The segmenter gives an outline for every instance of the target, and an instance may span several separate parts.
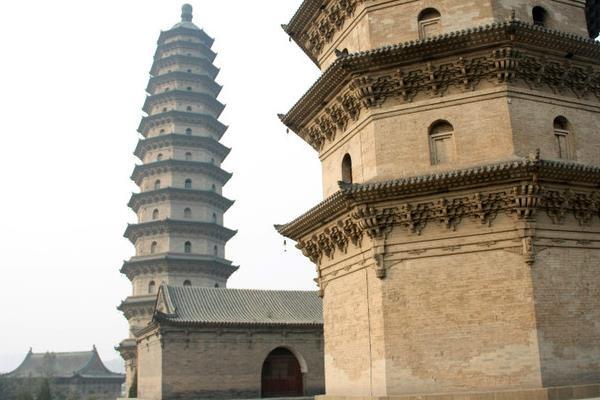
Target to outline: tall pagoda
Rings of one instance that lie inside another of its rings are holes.
[[[297,248],[316,265],[323,303],[326,395],[321,400],[379,399],[418,400],[579,399],[600,397],[600,45],[595,39],[600,31],[600,1],[589,0],[304,0],[284,31],[322,71],[322,75],[286,114],[280,116],[284,124],[314,149],[322,164],[324,200],[291,222],[276,227],[281,234],[298,242]]]
[[[150,322],[159,286],[164,283],[171,286],[225,288],[229,277],[238,268],[225,258],[225,244],[237,233],[223,226],[223,215],[234,203],[222,196],[222,188],[232,176],[220,166],[231,150],[218,142],[228,128],[217,120],[225,107],[217,99],[222,87],[215,82],[219,69],[212,64],[217,54],[211,50],[214,40],[192,22],[192,7],[187,4],[182,7],[181,22],[160,34],[147,88],[148,96],[143,106],[144,115],[138,129],[141,137],[134,154],[143,162],[134,168],[131,178],[139,187],[139,192],[133,194],[128,205],[137,214],[138,222],[127,227],[124,235],[135,247],[135,256],[125,262],[121,270],[132,283],[132,295],[124,300],[119,307],[129,322],[130,336],[117,347],[126,362],[127,384],[131,387],[136,371],[136,333]]]

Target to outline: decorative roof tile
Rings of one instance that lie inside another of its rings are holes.
[[[322,301],[319,297],[317,292],[307,291],[280,291],[202,288],[193,288],[175,287],[163,285],[160,290],[157,308],[161,308],[159,303],[163,302],[165,311],[155,313],[155,320],[162,323],[184,325],[188,324],[227,325],[285,325],[318,326],[323,324],[322,309]]]

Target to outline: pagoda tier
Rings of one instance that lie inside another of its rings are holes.
[[[219,69],[213,65],[210,61],[204,58],[184,55],[174,55],[168,57],[157,59],[152,66],[150,73],[153,76],[161,75],[167,72],[176,66],[183,66],[190,67],[194,70],[199,71],[209,76],[214,80],[219,73]]]
[[[137,215],[137,223],[129,225],[124,234],[136,248],[136,254],[123,264],[121,271],[132,282],[132,294],[118,307],[129,321],[131,338],[123,341],[118,348],[126,361],[128,374],[127,385],[131,387],[136,368],[135,351],[135,334],[150,322],[158,288],[163,283],[175,286],[226,287],[228,278],[237,268],[225,257],[225,245],[237,232],[224,227],[223,215],[234,203],[221,195],[222,188],[233,175],[220,167],[231,150],[218,142],[228,128],[218,120],[225,106],[217,100],[222,87],[214,81],[220,71],[213,64],[216,54],[211,49],[214,40],[192,23],[192,6],[184,5],[182,21],[169,30],[160,34],[147,88],[148,95],[142,109],[147,115],[142,118],[138,131],[142,135],[134,154],[143,162],[134,168],[131,178],[139,187],[139,192],[132,195],[128,205]]]

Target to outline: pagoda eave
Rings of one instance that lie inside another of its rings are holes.
[[[160,34],[156,45],[161,45],[167,40],[173,37],[180,36],[179,35],[196,37],[202,41],[205,46],[210,47],[214,44],[214,39],[207,34],[201,29],[193,29],[182,27],[179,27],[164,31],[163,30]]]
[[[240,267],[232,265],[231,261],[217,257],[211,256],[191,256],[187,254],[176,254],[170,253],[165,255],[158,255],[147,257],[136,257],[124,263],[120,271],[123,274],[131,281],[137,276],[141,274],[150,274],[168,272],[191,273],[197,274],[202,273],[208,276],[216,276],[227,280]]]
[[[128,205],[136,214],[142,206],[150,204],[155,204],[159,202],[178,200],[183,201],[195,201],[205,203],[218,208],[220,211],[225,212],[234,204],[234,202],[215,192],[211,191],[196,190],[190,189],[181,189],[170,187],[146,192],[136,193],[132,195]]]
[[[532,158],[520,158],[492,164],[480,165],[469,168],[386,181],[361,184],[352,184],[340,183],[340,191],[331,196],[288,224],[274,226],[279,233],[293,240],[297,241],[312,230],[333,220],[354,207],[375,202],[395,200],[408,200],[414,197],[447,192],[451,187],[453,191],[495,184],[520,184],[525,181],[536,181],[560,184],[567,182],[590,188],[597,188],[600,183],[600,167],[591,166],[567,161],[544,160]],[[515,202],[511,207],[517,207]]]
[[[215,80],[221,70],[215,66],[208,60],[204,58],[184,55],[174,55],[171,56],[155,60],[152,66],[150,71],[150,75],[154,77],[158,74],[160,68],[163,68],[171,65],[184,64],[192,65],[201,66],[211,79]]]
[[[210,151],[224,159],[229,155],[231,149],[225,146],[218,141],[211,137],[176,134],[168,134],[145,139],[139,141],[134,153],[141,161],[144,158],[146,153],[151,150],[155,150],[170,146],[179,146],[199,148],[205,149]]]
[[[147,134],[150,128],[163,124],[175,122],[186,123],[190,123],[202,125],[212,130],[212,132],[219,136],[219,139],[225,133],[228,127],[220,122],[213,116],[207,114],[179,111],[168,111],[159,114],[143,117],[137,131],[145,137]]]
[[[170,159],[171,160],[158,161],[148,164],[136,165],[131,178],[136,184],[140,185],[143,178],[161,173],[175,171],[195,173],[201,173],[214,178],[222,184],[226,184],[232,176],[232,174],[223,170],[215,165],[210,163],[191,161],[176,160]]]
[[[236,235],[237,231],[231,230],[215,223],[180,220],[167,219],[163,220],[129,225],[124,233],[124,237],[130,240],[131,244],[135,244],[138,239],[142,237],[173,233],[180,234],[197,235],[226,242]]]
[[[195,101],[206,105],[209,109],[215,113],[215,117],[218,118],[226,107],[211,95],[206,93],[202,93],[183,90],[174,90],[148,96],[147,97],[142,109],[146,113],[150,114],[152,107],[163,102],[174,100],[174,101],[181,100]]]
[[[222,89],[222,86],[216,83],[214,79],[209,75],[202,73],[198,73],[182,71],[171,71],[173,72],[168,72],[162,75],[151,77],[147,86],[146,92],[151,93],[155,93],[157,85],[169,82],[191,82],[196,83],[201,82],[206,85],[211,93],[208,93],[216,98],[220,93]]]
[[[206,59],[212,63],[215,59],[217,55],[211,48],[200,42],[195,42],[179,40],[159,45],[154,55],[154,59],[159,59],[163,52],[176,49],[191,49],[196,50],[200,49],[202,55],[206,57]]]
[[[528,48],[536,48],[546,53],[554,51],[562,54],[563,48],[569,48],[574,58],[582,60],[592,60],[600,58],[600,45],[593,40],[572,34],[557,31],[515,20],[507,21],[441,35],[427,39],[396,44],[372,50],[356,53],[341,57],[333,63],[291,109],[281,119],[286,126],[298,134],[306,123],[318,113],[322,105],[339,94],[340,87],[347,84],[358,74],[404,65],[408,65],[425,60],[438,59],[464,51],[472,52],[479,50],[507,45],[514,46],[522,45]]]

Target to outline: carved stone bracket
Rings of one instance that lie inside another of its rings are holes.
[[[428,62],[411,68],[389,70],[384,72],[359,74],[354,75],[345,88],[303,129],[299,133],[316,151],[321,151],[326,141],[333,141],[337,131],[343,132],[347,129],[350,121],[356,121],[362,110],[382,106],[389,98],[397,98],[410,103],[419,93],[431,96],[442,96],[452,87],[468,92],[476,89],[481,82],[485,81],[494,84],[505,84],[509,82],[522,82],[530,88],[547,88],[556,93],[569,92],[579,98],[585,98],[591,94],[600,100],[600,70],[588,65],[576,64],[571,60],[559,59],[506,47],[493,50],[488,54],[469,57],[461,56],[438,63]]]
[[[353,212],[352,216],[359,226],[370,238],[375,239],[385,238],[390,233],[395,222],[396,221],[397,209],[393,208],[378,210],[372,207],[362,207]]]

